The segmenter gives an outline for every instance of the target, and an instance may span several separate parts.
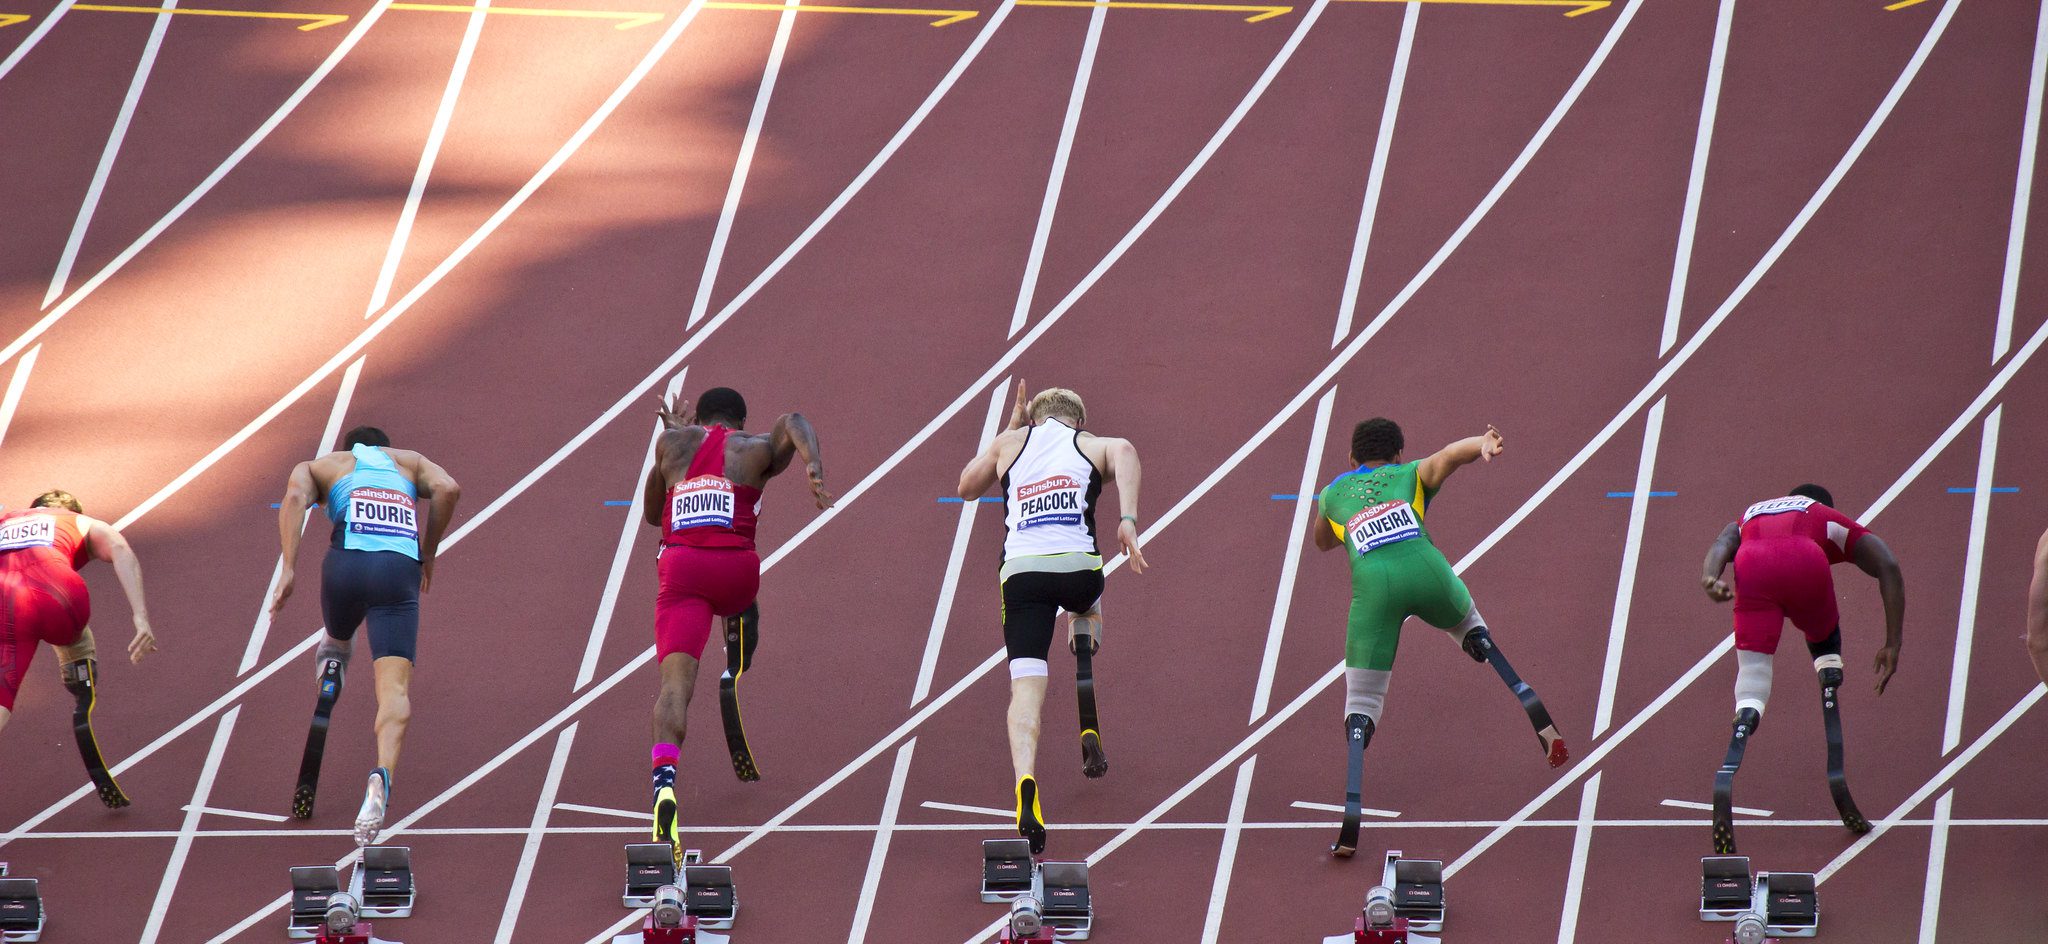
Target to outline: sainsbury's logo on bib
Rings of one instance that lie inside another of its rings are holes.
[[[414,498],[399,491],[377,487],[359,487],[350,492],[348,510],[348,526],[351,533],[357,534],[416,539],[418,535],[417,514]]]
[[[8,551],[34,547],[47,547],[54,546],[56,519],[46,515],[32,515],[0,527],[0,551]]]
[[[1356,551],[1362,555],[1381,546],[1421,536],[1420,523],[1412,506],[1406,502],[1396,501],[1370,506],[1351,518],[1347,526],[1347,532]]]
[[[1801,496],[1793,496],[1756,503],[1748,507],[1743,516],[1745,522],[1756,517],[1792,512],[1803,512],[1816,503],[1814,499]]]
[[[732,527],[735,510],[734,484],[723,476],[705,475],[675,485],[670,492],[670,528],[677,531],[700,527]]]
[[[1083,522],[1085,483],[1067,475],[1059,474],[1025,485],[1017,490],[1019,522],[1017,526],[1020,531],[1037,527],[1057,525],[1081,526]]]

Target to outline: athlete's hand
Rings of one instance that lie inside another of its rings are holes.
[[[421,563],[421,576],[419,589],[421,593],[427,593],[430,589],[435,561],[431,558]]]
[[[1489,462],[1494,455],[1498,455],[1504,451],[1504,439],[1497,429],[1493,425],[1488,424],[1486,433],[1483,435],[1479,450],[1481,459]]]
[[[675,430],[694,424],[694,415],[689,409],[689,401],[679,396],[670,401],[657,396],[657,415],[662,421],[666,429]]]
[[[817,508],[822,510],[832,507],[836,498],[825,488],[825,474],[821,464],[815,461],[807,464],[807,475]]]
[[[1118,539],[1123,553],[1128,557],[1132,572],[1142,574],[1148,565],[1142,553],[1136,524],[1129,519],[1120,520],[1118,528]]]
[[[1012,431],[1028,424],[1029,398],[1025,381],[1020,378],[1018,382],[1014,404],[1009,419],[1007,429]]]
[[[1896,670],[1900,650],[1896,647],[1884,647],[1877,651],[1874,658],[1874,665],[1877,678],[1874,688],[1878,694],[1882,695]]]
[[[146,654],[157,651],[156,637],[146,617],[138,617],[135,621],[136,632],[128,647],[128,652],[132,663],[139,664]]]
[[[281,574],[274,590],[269,607],[269,614],[274,618],[282,609],[293,592],[295,576],[291,569],[285,569]]]
[[[1715,575],[1704,575],[1701,581],[1704,590],[1711,599],[1717,602],[1727,602],[1733,598],[1733,591],[1726,581]]]

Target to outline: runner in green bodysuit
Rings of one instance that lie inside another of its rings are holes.
[[[1522,701],[1551,767],[1561,766],[1568,758],[1568,748],[1533,690],[1518,677],[1494,643],[1466,587],[1431,540],[1424,524],[1426,510],[1448,476],[1463,465],[1500,455],[1504,442],[1499,432],[1489,425],[1483,435],[1462,439],[1419,461],[1403,462],[1404,441],[1399,426],[1383,417],[1358,423],[1353,433],[1351,460],[1358,467],[1337,477],[1319,493],[1311,532],[1319,550],[1344,548],[1350,559],[1353,588],[1346,652],[1346,726],[1354,741],[1368,742],[1382,712],[1403,621],[1412,615],[1452,635],[1473,660],[1490,663]]]

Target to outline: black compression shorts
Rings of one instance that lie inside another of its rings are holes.
[[[341,640],[352,639],[359,625],[367,624],[373,658],[396,656],[415,662],[419,621],[418,607],[421,564],[403,553],[329,548],[324,561],[321,600],[328,635]]]
[[[1061,573],[1027,572],[1013,574],[1002,583],[1004,633],[1009,659],[1047,659],[1054,635],[1057,612],[1062,609],[1074,613],[1084,613],[1096,608],[1104,587],[1103,575],[1099,568]]]

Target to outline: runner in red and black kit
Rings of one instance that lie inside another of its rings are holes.
[[[0,729],[6,725],[39,642],[47,642],[58,650],[62,679],[76,701],[74,723],[79,749],[105,806],[119,808],[130,802],[106,769],[91,728],[91,713],[97,697],[96,648],[89,624],[91,605],[89,591],[77,571],[94,558],[111,562],[131,606],[136,633],[127,650],[133,663],[157,649],[146,608],[139,563],[125,538],[111,526],[82,514],[77,500],[65,491],[52,491],[38,497],[27,511],[0,514]]]
[[[725,617],[728,668],[721,682],[721,706],[736,773],[745,781],[759,778],[738,721],[737,685],[758,640],[758,610],[754,605],[761,569],[753,541],[765,483],[801,457],[818,508],[831,506],[815,432],[801,413],[783,414],[765,436],[743,432],[747,406],[738,392],[720,386],[700,395],[693,415],[684,403],[664,404],[658,412],[665,426],[644,490],[646,523],[662,529],[656,609],[656,651],[662,686],[653,711],[654,841],[671,843],[681,855],[674,781],[697,671],[715,617]]]
[[[1881,696],[1896,669],[1902,638],[1905,599],[1899,563],[1885,543],[1854,520],[1834,510],[1832,496],[1821,486],[1806,484],[1794,489],[1789,496],[1751,504],[1739,521],[1730,523],[1707,552],[1701,582],[1714,601],[1733,600],[1737,663],[1735,727],[1728,753],[1716,776],[1713,837],[1716,854],[1733,855],[1732,785],[1747,743],[1759,725],[1772,687],[1772,660],[1786,619],[1803,633],[1820,683],[1828,749],[1828,779],[1842,823],[1853,832],[1867,832],[1871,827],[1856,808],[1846,785],[1838,695],[1843,678],[1842,639],[1830,566],[1848,561],[1878,580],[1886,614],[1887,639],[1875,656],[1876,690]],[[1732,560],[1734,567],[1733,588],[1721,576]]]

